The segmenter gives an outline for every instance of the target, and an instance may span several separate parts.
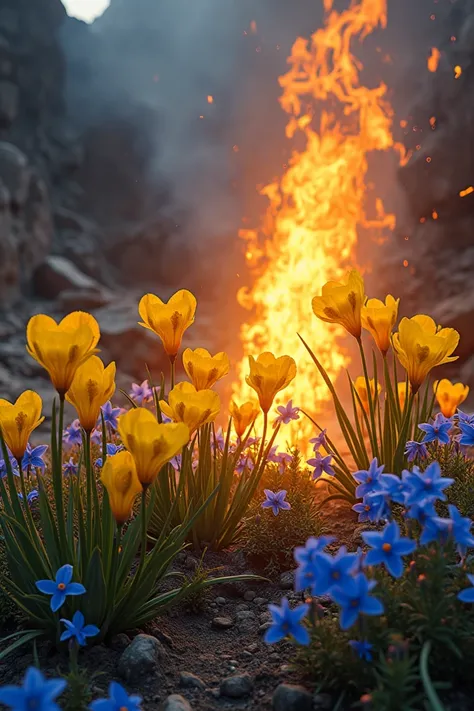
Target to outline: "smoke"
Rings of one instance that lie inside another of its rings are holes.
[[[285,116],[279,106],[278,76],[284,72],[286,59],[296,36],[308,36],[322,23],[322,0],[166,0],[112,0],[109,9],[89,27],[71,20],[63,33],[69,68],[68,105],[81,131],[117,116],[136,123],[147,136],[149,180],[169,185],[171,202],[159,208],[172,214],[186,213],[187,228],[198,240],[227,238],[237,230],[240,219],[251,204],[256,185],[281,173],[291,147],[284,137]],[[408,102],[409,96],[424,79],[421,73],[430,49],[443,34],[443,18],[452,6],[449,0],[388,0],[389,25],[385,33],[377,32],[360,52],[374,82],[383,79],[396,88],[395,107],[402,113]],[[347,7],[348,0],[335,0],[335,9]],[[416,67],[416,76],[410,75],[410,67]]]

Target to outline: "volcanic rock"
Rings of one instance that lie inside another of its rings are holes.
[[[165,651],[162,645],[155,637],[145,634],[139,634],[134,639],[130,645],[126,648],[120,658],[118,668],[119,674],[129,682],[134,683],[144,674],[150,673],[157,670],[159,659],[165,655]]]
[[[280,684],[275,690],[272,699],[272,705],[273,711],[312,711],[313,707],[313,698],[311,694],[301,686],[286,684]]]
[[[182,696],[178,694],[173,694],[168,696],[160,707],[160,711],[192,711],[192,708],[188,700]]]
[[[190,672],[182,671],[180,674],[180,685],[186,688],[191,688],[204,689],[205,685],[203,681],[196,675]]]
[[[106,305],[112,296],[106,292],[105,288],[96,281],[83,273],[69,260],[60,256],[48,256],[36,270],[34,274],[34,286],[37,296],[48,299],[54,299],[66,292],[82,292],[90,295],[95,293],[95,308]],[[90,305],[83,308],[94,308]]]
[[[224,696],[232,698],[242,698],[251,694],[253,690],[253,681],[249,674],[241,674],[223,679],[220,685],[220,693]]]

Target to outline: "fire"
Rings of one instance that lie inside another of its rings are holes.
[[[428,58],[427,65],[429,72],[435,73],[438,68],[441,55],[440,51],[436,48],[432,48],[430,57]]]
[[[385,213],[381,200],[375,200],[375,216],[369,220],[365,214],[367,157],[371,151],[391,149],[394,145],[391,130],[393,112],[386,98],[387,88],[383,83],[372,89],[360,84],[361,63],[352,55],[351,46],[379,27],[386,27],[386,0],[353,0],[349,9],[339,13],[333,10],[333,0],[323,0],[326,13],[324,26],[313,34],[310,40],[298,38],[287,61],[291,69],[279,79],[282,89],[281,106],[290,115],[285,134],[290,139],[297,137],[304,150],[294,150],[285,174],[261,190],[269,202],[260,228],[240,230],[239,236],[244,240],[247,265],[253,284],[238,291],[238,302],[253,314],[240,328],[244,356],[238,366],[238,379],[233,388],[233,395],[239,402],[255,395],[244,382],[248,368],[248,357],[270,349],[275,355],[289,354],[295,358],[298,368],[297,378],[277,399],[276,406],[293,398],[293,404],[314,415],[328,402],[328,391],[297,335],[301,334],[314,350],[331,377],[335,378],[350,360],[340,341],[341,329],[321,322],[312,314],[311,299],[327,280],[341,278],[353,262],[358,228],[379,230],[394,227],[394,217]],[[306,418],[300,418],[292,431],[285,427],[282,438],[289,441],[305,440],[315,430]],[[323,106],[316,130],[311,101],[316,99],[316,108]]]

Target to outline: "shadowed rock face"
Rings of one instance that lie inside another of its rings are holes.
[[[406,210],[398,229],[397,240],[390,252],[384,272],[387,276],[387,286],[394,293],[403,295],[403,307],[407,316],[417,312],[428,312],[442,325],[457,328],[461,333],[461,342],[457,353],[461,356],[450,372],[467,379],[470,385],[474,386],[474,363],[465,363],[474,351],[474,299],[472,285],[474,265],[474,193],[469,190],[474,185],[474,0],[457,0],[446,23],[446,41],[439,45],[441,56],[437,72],[427,75],[427,81],[410,109],[405,144],[413,153],[407,164],[400,169],[398,178],[406,199]],[[462,69],[459,78],[455,77],[456,65]],[[403,260],[408,260],[408,267],[403,267]]]

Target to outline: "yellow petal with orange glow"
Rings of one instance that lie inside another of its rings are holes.
[[[247,384],[255,390],[258,396],[261,407],[264,413],[268,412],[272,405],[277,393],[284,389],[296,377],[296,363],[292,357],[285,355],[277,358],[270,352],[263,352],[256,360],[253,356],[249,356],[249,361],[250,373],[246,377]]]
[[[106,368],[98,356],[92,356],[77,369],[73,382],[66,395],[66,400],[72,404],[76,409],[80,423],[86,432],[91,432],[94,428],[100,415],[100,409],[113,395],[115,391],[115,381],[116,367],[113,361]]]
[[[385,303],[378,299],[369,299],[362,308],[361,315],[362,327],[370,332],[382,354],[385,355],[389,349],[391,341],[391,334],[397,320],[399,303],[399,299],[395,300],[393,296],[387,295]]]
[[[180,382],[169,392],[168,401],[160,400],[160,407],[163,413],[175,421],[184,423],[188,426],[191,433],[203,425],[214,421],[219,413],[221,406],[219,395],[215,391],[208,389],[198,391],[191,383],[185,382]]]
[[[139,303],[139,313],[142,320],[139,324],[157,334],[162,341],[165,350],[169,357],[174,359],[179,351],[184,332],[194,321],[197,302],[193,294],[187,290],[182,289],[172,295],[167,303],[163,302],[158,296],[151,294],[144,295]]]
[[[6,444],[16,459],[21,460],[24,454],[31,434],[44,420],[44,416],[41,416],[42,408],[42,399],[35,391],[27,390],[22,393],[18,398],[14,404],[4,399],[0,399],[0,427]]]
[[[248,401],[239,406],[237,404],[233,399],[229,405],[229,410],[232,417],[236,433],[239,438],[243,437],[246,431],[255,420],[260,412],[260,407],[254,402]]]
[[[459,383],[454,384],[447,379],[443,379],[434,383],[434,391],[436,395],[436,399],[439,405],[441,412],[445,417],[450,418],[455,414],[458,408],[466,399],[469,393],[469,386]]]
[[[101,474],[101,480],[107,490],[109,503],[114,517],[118,526],[122,526],[130,517],[134,501],[138,493],[142,492],[142,486],[138,478],[137,472],[134,459],[131,453],[127,451],[121,451],[114,455],[108,457],[103,467]]]
[[[348,275],[346,283],[341,283],[332,281],[328,282],[323,286],[321,296],[315,296],[312,300],[313,313],[320,319],[326,322],[340,324],[355,338],[360,339],[362,326],[361,321],[361,312],[365,299],[365,290],[364,281],[360,273],[356,270],[352,270]]]
[[[229,359],[226,353],[220,352],[213,356],[205,348],[196,348],[194,351],[188,348],[183,352],[182,361],[186,373],[190,379],[196,390],[210,389],[215,383],[229,372],[230,366]]]

